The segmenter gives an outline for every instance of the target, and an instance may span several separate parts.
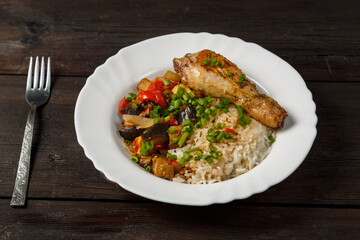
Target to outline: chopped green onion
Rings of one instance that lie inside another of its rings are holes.
[[[160,123],[160,117],[156,117],[155,119],[154,117],[154,124]]]
[[[246,77],[246,75],[245,74],[241,74],[239,78],[239,79],[240,80],[235,82],[238,83],[242,86],[246,86],[248,84],[245,82],[243,82]]]
[[[234,140],[234,136],[230,133],[225,133],[225,139],[230,139]]]
[[[134,103],[133,102],[132,107],[133,109],[137,109],[138,107],[138,105]]]
[[[215,137],[211,135],[207,135],[206,138],[209,142],[215,142]]]
[[[190,156],[186,151],[181,159],[180,158],[179,164],[182,166],[184,166],[185,162],[189,161],[190,160]]]
[[[133,92],[129,93],[129,96],[133,99],[135,100],[137,97],[138,96],[134,93]]]
[[[212,56],[212,51],[210,51],[208,53],[210,59]]]
[[[165,86],[168,86],[172,83],[167,79],[164,81],[163,82]]]
[[[181,106],[181,99],[178,99],[174,101],[174,108],[177,109]]]
[[[145,134],[148,132],[148,131],[147,130],[142,133]]]
[[[237,106],[237,110],[239,118],[242,119],[244,115],[244,114],[243,110],[241,106]]]
[[[180,140],[176,137],[175,137],[171,139],[171,140],[172,143],[176,143]]]
[[[195,155],[194,159],[195,161],[199,161],[203,155],[202,153],[198,151],[198,152],[195,153],[194,155]]]
[[[209,148],[210,148],[210,152],[216,152],[217,150],[217,148],[212,145],[210,145]]]
[[[198,91],[204,91],[204,89],[202,88],[198,88]]]
[[[198,104],[201,105],[206,105],[206,100],[202,98],[199,98],[198,100]]]
[[[178,97],[182,97],[185,92],[185,88],[179,86],[176,94]]]
[[[190,92],[188,93],[190,97],[190,98],[194,98],[196,95],[195,96],[194,92]]]
[[[209,65],[209,60],[208,59],[204,59],[203,61],[203,65]]]
[[[245,74],[241,74],[239,77],[239,81],[243,81],[246,77],[246,75]]]
[[[182,146],[184,143],[189,134],[189,132],[184,132],[186,133],[183,133],[178,142],[179,147],[183,147]]]
[[[224,138],[225,134],[225,132],[220,132],[216,139],[218,142],[222,140]]]
[[[223,60],[220,65],[221,69],[222,68],[225,66],[225,62]]]
[[[170,128],[166,131],[171,134],[177,132],[177,129],[173,127],[174,128]]]
[[[132,159],[131,160],[136,163],[139,161],[138,157],[134,156],[130,158]]]
[[[246,125],[247,123],[247,125],[251,123],[251,120],[248,116],[244,115],[242,120]]]
[[[167,122],[172,118],[170,116],[166,116],[164,119],[165,122]]]
[[[199,150],[199,147],[195,147],[195,148],[190,149],[185,152],[189,153]]]
[[[202,119],[200,121],[202,126],[205,126],[207,122],[208,121],[204,118],[200,118]]]
[[[267,137],[269,138],[267,139],[269,139],[271,143],[274,143],[275,142],[275,138],[271,135]]]
[[[171,158],[172,159],[177,160],[177,156],[173,154],[169,153],[167,153],[166,156],[167,158]]]
[[[144,156],[146,156],[148,153],[149,152],[153,150],[154,144],[152,141],[147,141],[149,142],[143,142],[141,147],[140,150],[140,154]]]
[[[244,113],[243,108],[242,110],[241,106],[237,106],[237,110],[239,117],[239,124],[244,127],[245,126],[251,123],[251,119],[247,116]]]
[[[211,103],[212,102],[212,98],[209,96],[205,97],[204,99],[207,103]]]
[[[171,94],[171,99],[174,100],[178,98],[179,97],[175,94],[173,94],[172,96]]]
[[[183,123],[184,126],[191,125],[192,123],[193,122],[189,119],[185,119]]]
[[[218,66],[218,62],[216,58],[215,57],[211,57],[210,60],[209,66],[212,67],[216,66],[217,64]]]
[[[151,166],[150,165],[146,167],[146,171],[149,172],[151,171]]]
[[[134,100],[130,97],[126,97],[126,101],[129,103],[133,101]]]
[[[228,71],[226,74],[229,78],[230,77],[234,74],[233,73]]]

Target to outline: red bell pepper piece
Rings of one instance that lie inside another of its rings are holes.
[[[169,159],[167,160],[170,165],[174,166],[179,165],[179,162],[171,158],[167,158]]]
[[[230,134],[235,135],[235,131],[233,129],[227,128],[226,128],[224,132],[227,133],[232,133]]]

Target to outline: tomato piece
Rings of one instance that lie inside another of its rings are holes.
[[[230,134],[235,135],[235,131],[233,129],[227,128],[226,128],[224,132],[227,133],[232,133]]]
[[[120,111],[129,103],[126,101],[126,97],[124,97],[120,103],[119,106],[118,111],[120,114],[124,114],[124,113]]]
[[[144,90],[146,91],[140,91],[137,97],[138,100],[143,101],[149,100],[155,103],[156,99],[155,96],[152,91]]]
[[[133,142],[134,152],[135,152],[137,153],[140,148],[140,145],[142,141],[142,137],[141,136],[136,138],[135,138]]]
[[[139,92],[137,99],[141,101],[149,100],[157,104],[162,108],[164,109],[167,107],[167,103],[164,95],[160,90],[156,89],[151,91],[149,90]]]

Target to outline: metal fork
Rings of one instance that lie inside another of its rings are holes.
[[[31,56],[30,60],[28,74],[27,78],[26,93],[26,100],[31,107],[27,120],[24,135],[19,161],[15,183],[12,198],[10,204],[12,206],[24,206],[27,192],[30,168],[30,162],[32,142],[34,125],[35,115],[37,107],[47,102],[49,98],[50,92],[51,79],[50,56],[48,59],[47,64],[46,83],[45,80],[45,71],[44,56],[41,60],[41,64],[40,77],[39,76],[39,59],[37,56],[35,62],[34,76],[34,80],[32,81],[33,58]]]

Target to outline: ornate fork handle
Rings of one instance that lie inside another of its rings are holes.
[[[21,152],[18,166],[16,178],[12,198],[10,204],[12,206],[24,206],[27,192],[29,176],[30,168],[30,164],[31,152],[33,133],[36,108],[35,106],[32,106],[30,111],[28,115],[27,122],[25,128],[24,135]]]

